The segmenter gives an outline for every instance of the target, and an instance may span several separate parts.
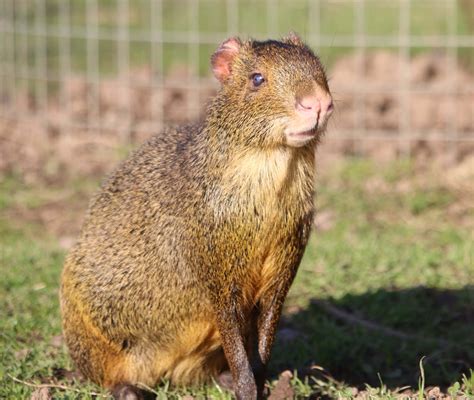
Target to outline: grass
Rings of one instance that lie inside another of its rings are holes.
[[[407,180],[411,173],[409,168],[394,182],[392,167],[384,172],[368,161],[355,161],[320,183],[319,206],[321,210],[330,209],[334,215],[333,226],[326,232],[311,237],[307,253],[287,302],[288,309],[297,309],[286,318],[289,325],[303,334],[301,343],[295,341],[288,353],[296,355],[287,363],[301,365],[314,360],[345,381],[355,384],[366,382],[377,386],[380,374],[384,382],[392,386],[415,385],[417,368],[420,357],[426,354],[425,370],[428,384],[448,385],[460,374],[458,360],[467,360],[470,367],[474,361],[472,330],[472,305],[474,301],[473,278],[474,274],[472,231],[460,227],[446,216],[445,210],[456,201],[456,197],[441,186],[420,187],[413,181],[409,190],[398,191],[392,188]],[[368,330],[359,325],[347,325],[323,312],[320,306],[322,300],[359,317],[412,334],[414,338],[409,341],[381,334],[379,330]],[[370,189],[374,179],[379,182],[379,189]],[[437,339],[450,341],[440,349]]]
[[[359,158],[336,164],[319,179],[316,202],[320,215],[327,215],[321,230],[313,234],[295,282],[287,299],[280,333],[273,352],[269,384],[274,386],[281,370],[294,371],[290,383],[296,397],[305,398],[315,393],[333,398],[354,398],[363,394],[373,399],[389,399],[400,395],[396,388],[410,386],[412,396],[423,396],[423,389],[438,385],[447,393],[474,398],[474,340],[471,331],[474,323],[474,245],[472,240],[472,214],[469,220],[460,221],[450,214],[450,206],[459,203],[460,194],[445,187],[439,175],[424,172],[421,179],[411,162],[403,160],[384,166]],[[17,207],[36,210],[52,202],[52,195],[45,194],[45,187],[24,184],[14,175],[0,182],[0,398],[27,398],[33,389],[11,378],[14,377],[26,382],[51,382],[53,380],[68,386],[70,390],[51,389],[55,399],[89,399],[92,392],[106,393],[95,385],[70,382],[59,377],[61,371],[74,369],[59,336],[61,332],[57,288],[65,252],[59,246],[59,237],[47,234],[44,227],[11,217]],[[164,383],[156,388],[157,398],[180,398],[191,394],[197,398],[232,398],[216,386],[175,389]],[[72,183],[83,200],[85,192],[95,186],[90,181]],[[64,217],[68,207],[63,207],[57,217]],[[59,188],[52,187],[46,193],[56,193]]]

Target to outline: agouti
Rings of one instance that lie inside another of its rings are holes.
[[[223,42],[211,58],[213,72],[221,84],[220,90],[209,106],[203,124],[171,129],[153,137],[118,167],[105,182],[91,203],[79,240],[66,259],[60,294],[65,339],[74,362],[86,377],[110,389],[116,398],[126,399],[141,398],[138,385],[154,386],[162,377],[176,384],[191,384],[208,380],[230,368],[237,399],[254,399],[262,396],[266,368],[284,300],[295,275],[306,245],[312,225],[315,147],[332,112],[333,104],[323,68],[319,60],[297,35],[291,34],[280,41],[242,41],[235,37]]]

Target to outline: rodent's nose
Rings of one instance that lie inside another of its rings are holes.
[[[321,104],[319,100],[316,96],[306,96],[296,101],[296,110],[303,113],[318,113],[321,109]]]
[[[331,96],[328,96],[328,98],[324,100],[321,101],[322,106],[322,110],[325,110],[325,113],[328,114],[332,113],[332,112],[334,108],[333,101]]]
[[[320,114],[320,117],[328,115],[332,113],[334,107],[331,95],[327,93],[318,96],[316,95],[306,96],[296,100],[296,110],[301,113],[306,115],[311,114]]]

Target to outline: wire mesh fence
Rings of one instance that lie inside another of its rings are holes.
[[[474,142],[474,0],[196,0],[0,0],[0,95],[2,120],[19,122],[33,118],[42,127],[60,134],[83,131],[120,133],[128,141],[136,134],[156,132],[165,125],[192,121],[202,115],[207,100],[218,86],[209,73],[208,59],[219,42],[230,36],[266,38],[282,36],[291,30],[299,33],[309,45],[315,49],[328,69],[337,110],[328,140],[339,139],[360,142],[386,139],[399,142],[407,152],[416,140],[448,142],[455,146],[462,142]]]

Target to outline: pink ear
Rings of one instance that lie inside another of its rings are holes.
[[[304,42],[303,41],[297,33],[291,30],[287,36],[283,38],[283,41],[287,43],[296,45],[297,46],[304,46]]]
[[[241,45],[241,41],[237,38],[230,38],[223,42],[220,46],[212,56],[211,61],[213,72],[216,78],[222,83],[228,79],[232,71],[231,65],[235,57],[239,52]]]

